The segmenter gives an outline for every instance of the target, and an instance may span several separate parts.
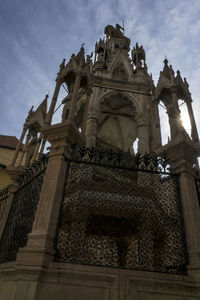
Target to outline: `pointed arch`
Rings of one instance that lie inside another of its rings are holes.
[[[139,97],[135,97],[133,94],[133,93],[122,91],[118,91],[110,90],[112,91],[108,91],[102,94],[97,101],[97,106],[100,107],[102,103],[106,98],[111,98],[109,97],[119,95],[123,98],[128,98],[132,103],[135,106],[137,114],[141,112],[142,112],[142,105],[140,100]]]
[[[130,93],[122,92],[111,91],[105,93],[99,98],[98,102],[98,106],[100,111],[100,115],[98,119],[97,139],[101,140],[108,145],[127,151],[132,147],[133,143],[137,137],[137,115],[140,110],[138,101],[129,94]]]

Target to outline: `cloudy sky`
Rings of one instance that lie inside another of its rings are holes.
[[[125,35],[131,38],[131,46],[133,47],[136,41],[145,47],[149,71],[153,74],[154,82],[157,83],[160,70],[162,70],[164,57],[167,56],[169,63],[173,65],[174,70],[180,70],[182,76],[187,78],[190,85],[198,128],[200,128],[200,19],[200,0],[90,0],[0,0],[0,106],[0,134],[20,136],[23,123],[28,111],[32,105],[36,108],[43,99],[47,92],[52,97],[56,75],[59,65],[64,57],[68,60],[73,52],[77,53],[84,41],[86,53],[90,53],[93,49],[95,43],[99,38],[103,37],[104,27],[109,24],[115,25],[117,23],[122,24],[123,18],[125,23]],[[60,117],[58,113],[53,122],[59,122]],[[60,104],[64,91],[57,103]]]

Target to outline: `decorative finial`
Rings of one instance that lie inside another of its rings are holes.
[[[65,59],[66,61],[65,57],[60,65],[60,72],[65,66]]]
[[[169,70],[171,78],[174,78],[174,71],[172,67],[172,65],[170,65],[170,70]]]
[[[28,113],[28,116],[30,116],[33,111],[34,106],[32,106]]]
[[[81,48],[83,48],[85,44],[84,41],[81,45]]]
[[[181,78],[180,72],[181,71],[177,70],[177,77]]]
[[[168,61],[166,55],[165,58],[163,62],[165,65],[168,65]]]
[[[184,83],[185,83],[188,88],[189,86],[189,85],[185,77],[184,78]]]
[[[24,126],[26,127],[29,120],[30,120],[31,114],[32,116],[34,106],[32,106],[28,113],[27,118],[25,120]]]

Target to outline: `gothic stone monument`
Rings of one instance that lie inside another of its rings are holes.
[[[97,300],[159,300],[189,300],[200,299],[200,219],[199,168],[197,158],[200,154],[199,140],[192,108],[192,100],[187,81],[182,79],[179,70],[176,75],[166,59],[156,87],[148,71],[144,49],[136,43],[130,54],[130,40],[123,34],[123,29],[118,23],[115,27],[108,25],[105,29],[105,37],[96,42],[94,60],[90,54],[85,58],[83,46],[77,55],[73,54],[67,64],[63,59],[56,80],[56,87],[48,110],[46,97],[35,111],[31,108],[25,121],[20,139],[8,171],[12,180],[12,184],[0,191],[0,300],[40,300],[44,299]],[[170,126],[170,137],[167,145],[162,145],[160,123],[158,106],[160,102],[165,106]],[[68,95],[62,100],[63,107],[59,124],[51,124],[60,89],[63,85],[68,87]],[[187,133],[180,120],[179,98],[186,103],[191,123],[191,134]],[[46,140],[50,143],[49,153],[44,154]],[[23,142],[23,154],[19,157],[19,150]],[[132,145],[138,141],[137,152]]]

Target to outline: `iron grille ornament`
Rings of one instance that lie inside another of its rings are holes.
[[[169,173],[169,163],[153,156],[147,155],[142,157],[138,155],[133,156],[129,153],[116,152],[112,150],[103,151],[94,148],[90,149],[76,146],[68,163],[68,173],[58,229],[55,244],[57,261],[134,269],[182,274],[186,273],[187,255],[179,189],[178,176]]]
[[[19,248],[24,247],[27,241],[27,236],[31,231],[37,206],[45,172],[46,167],[48,159],[47,155],[41,157],[41,159],[28,168],[23,176],[18,180],[19,188],[15,194],[11,208],[8,217],[0,243],[0,263],[15,261]]]
[[[169,161],[165,158],[157,157],[155,153],[147,153],[143,155],[143,156],[139,153],[134,154],[129,151],[125,152],[120,150],[116,151],[111,148],[106,150],[104,149],[98,149],[94,147],[88,148],[84,145],[73,145],[72,150],[72,155],[70,161],[90,163],[93,163],[105,166],[105,165],[114,167],[129,168],[138,170],[149,171],[153,171],[163,173],[170,173]]]
[[[37,176],[41,173],[39,172],[43,172],[46,167],[48,160],[48,154],[43,154],[39,156],[41,157],[40,158],[32,163],[31,166],[26,169],[25,173],[16,180],[18,184],[18,187],[21,188],[22,186],[27,184],[28,182],[33,180],[34,176]]]
[[[3,188],[5,189],[0,190],[0,221],[2,217],[6,206],[6,201],[9,195],[8,188],[8,187]]]

